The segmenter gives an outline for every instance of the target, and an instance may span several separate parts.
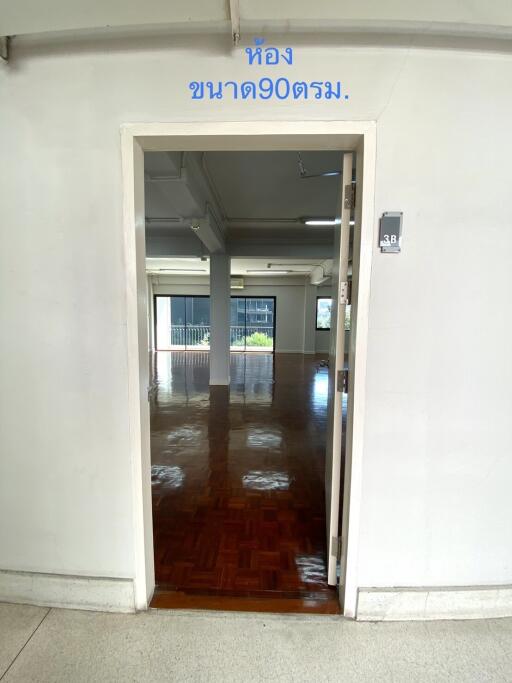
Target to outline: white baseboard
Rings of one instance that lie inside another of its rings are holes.
[[[34,605],[114,612],[135,612],[134,583],[132,579],[73,576],[42,573],[23,572],[0,570],[0,602],[31,604]]]
[[[357,620],[364,621],[432,620],[449,619],[476,619],[506,617],[512,616],[512,585],[496,586],[410,588],[360,588],[358,594]]]

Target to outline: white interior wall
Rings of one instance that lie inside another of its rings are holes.
[[[192,101],[187,83],[192,79],[250,79],[256,75],[241,52],[227,50],[224,38],[188,37],[165,42],[118,41],[106,52],[105,43],[15,43],[12,65],[0,65],[0,145],[5,173],[0,187],[0,384],[0,518],[10,522],[0,526],[1,568],[112,577],[134,576],[132,485],[130,477],[125,286],[121,206],[120,126],[128,121],[316,119],[377,120],[376,217],[388,209],[404,211],[403,253],[381,256],[376,245],[373,259],[358,581],[363,586],[396,586],[498,584],[512,582],[512,547],[508,541],[512,502],[508,486],[512,476],[511,383],[509,294],[512,288],[510,161],[511,157],[512,57],[492,45],[483,53],[476,48],[398,48],[317,40],[297,46],[293,68],[282,74],[299,79],[344,80],[350,101]]]

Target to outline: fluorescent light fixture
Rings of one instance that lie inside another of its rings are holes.
[[[279,270],[261,269],[257,269],[253,270],[249,269],[248,268],[247,273],[254,273],[270,275],[284,275],[289,273],[293,271],[287,270]]]
[[[309,226],[332,226],[341,224],[341,219],[337,218],[333,219],[325,218],[305,218],[304,223]]]
[[[203,257],[182,257],[158,256],[154,257],[146,256],[146,261],[169,261],[169,260],[173,261],[196,262],[203,259]]]
[[[193,273],[207,273],[207,270],[203,269],[199,269],[173,268],[160,268],[156,270],[159,272],[177,272],[186,273],[184,272]]]

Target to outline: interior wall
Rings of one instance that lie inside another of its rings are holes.
[[[376,120],[377,128],[375,243],[372,270],[358,581],[363,586],[434,586],[512,583],[512,546],[508,542],[511,499],[512,323],[509,315],[512,195],[510,191],[512,59],[500,46],[439,42],[428,47],[402,47],[320,37],[296,43],[294,66],[276,69],[276,74],[300,80],[343,80],[349,101],[191,100],[189,80],[248,80],[262,75],[247,63],[243,49],[232,51],[224,37],[186,36],[169,39],[65,42],[14,41],[11,65],[0,65],[0,145],[5,172],[0,187],[0,386],[0,519],[1,568],[128,578],[134,575],[132,493],[129,439],[125,275],[122,222],[120,126],[133,121]],[[404,211],[403,252],[398,255],[381,255],[377,247],[377,218],[386,210]]]

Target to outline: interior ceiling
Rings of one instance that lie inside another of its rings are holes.
[[[229,227],[258,225],[258,220],[275,218],[293,220],[308,216],[334,216],[340,183],[340,176],[301,178],[298,153],[287,151],[266,152],[210,152],[206,154],[206,164],[220,199]],[[300,152],[303,166],[309,176],[328,171],[339,172],[341,168],[341,153],[328,151],[320,152]]]
[[[276,270],[278,274],[287,271],[286,276],[309,276],[315,267],[326,267],[326,262],[319,259],[278,258],[274,259],[262,258],[235,258],[231,258],[231,274],[249,277],[265,277],[266,272],[270,275]],[[147,272],[159,275],[202,277],[209,274],[209,259],[203,260],[197,256],[188,258],[147,258],[146,263]],[[265,271],[254,273],[253,270]]]
[[[241,230],[247,231],[284,226],[294,229],[308,229],[301,219],[305,217],[335,217],[341,183],[340,175],[301,178],[298,152],[285,151],[251,152],[206,152],[201,156],[206,179],[226,229],[227,237],[234,236]],[[189,227],[184,206],[176,185],[172,186],[172,177],[176,170],[169,164],[171,152],[150,152],[145,154],[146,190],[146,218],[149,228],[163,230],[173,227]],[[342,156],[338,151],[300,151],[304,174],[315,176],[324,172],[340,172]]]

